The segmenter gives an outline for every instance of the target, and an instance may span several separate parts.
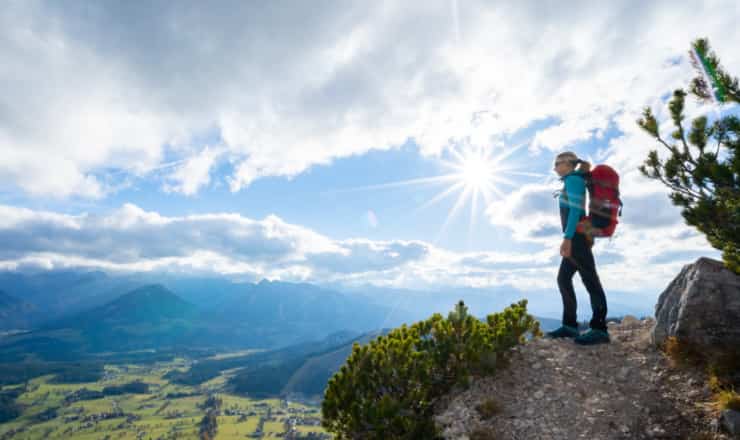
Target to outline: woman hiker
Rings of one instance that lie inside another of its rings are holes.
[[[546,334],[550,338],[571,337],[577,343],[586,345],[591,344],[606,343],[610,341],[605,320],[607,311],[606,297],[597,273],[591,247],[594,239],[576,231],[578,223],[585,214],[585,199],[586,191],[584,173],[590,172],[591,164],[578,158],[575,153],[568,151],[557,155],[553,168],[564,182],[564,187],[559,196],[559,207],[564,239],[560,248],[561,262],[557,279],[564,306],[561,327]],[[592,315],[588,331],[579,335],[576,312],[577,304],[572,280],[575,272],[578,272],[590,296]]]

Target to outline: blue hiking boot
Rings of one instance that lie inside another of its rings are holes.
[[[548,338],[574,338],[579,336],[578,328],[566,325],[564,325],[554,331],[546,332],[545,336]]]
[[[574,340],[575,343],[583,345],[590,345],[602,343],[609,343],[610,341],[609,334],[605,331],[597,329],[591,329],[586,332],[576,337]]]

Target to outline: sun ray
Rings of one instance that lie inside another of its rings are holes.
[[[504,171],[508,174],[518,175],[532,177],[548,177],[548,175],[546,174],[539,173],[525,172],[509,171],[505,169],[502,171]]]
[[[502,198],[503,198],[507,195],[501,191],[495,184],[492,184],[487,187],[487,188],[496,193],[496,195]]]
[[[452,209],[448,214],[446,219],[438,235],[438,236],[444,232],[452,219],[454,218],[466,199],[472,188],[468,186],[466,186],[462,193],[461,193]]]
[[[505,150],[499,155],[495,157],[494,156],[491,160],[496,163],[503,163],[503,161],[517,151],[522,147],[528,144],[527,142],[523,142],[519,144]]]
[[[484,205],[485,205],[484,209],[488,207],[491,204],[492,200],[491,196],[488,191],[481,191],[481,194],[483,198]]]
[[[389,188],[393,188],[412,185],[416,185],[428,183],[441,183],[451,181],[458,180],[458,176],[451,174],[431,177],[412,179],[402,181],[358,187],[333,190],[327,192],[348,192],[372,190]]]
[[[518,186],[519,184],[510,179],[507,178],[501,175],[492,175],[488,177],[494,181],[499,183],[503,183],[507,184],[511,186]]]
[[[462,171],[462,168],[461,163],[457,162],[452,162],[448,160],[442,159],[440,159],[439,162],[442,165],[452,170],[454,170],[458,172]]]
[[[475,225],[475,222],[477,210],[477,202],[478,196],[480,191],[476,188],[473,192],[471,199],[471,213],[469,221],[468,236],[470,236]]]
[[[464,162],[466,158],[455,148],[454,147],[450,149],[450,152],[457,158],[459,162],[457,163],[461,163]]]
[[[438,202],[453,192],[460,188],[464,186],[464,182],[457,182],[452,186],[445,191],[439,194],[432,199],[425,203],[416,210],[417,211],[424,209]]]

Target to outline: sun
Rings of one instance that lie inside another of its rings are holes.
[[[474,190],[481,190],[489,186],[494,178],[495,170],[495,164],[483,157],[474,157],[464,159],[459,165],[461,179],[465,184],[465,186]]]

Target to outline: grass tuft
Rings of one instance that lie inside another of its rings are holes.
[[[733,390],[720,390],[716,395],[718,406],[720,410],[731,409],[736,411],[740,411],[740,394],[739,394]]]
[[[706,362],[706,359],[695,349],[688,344],[674,336],[669,336],[663,344],[663,351],[669,359],[672,367],[685,366],[696,366]]]
[[[492,431],[482,428],[476,428],[469,436],[470,440],[496,440],[495,436]]]

